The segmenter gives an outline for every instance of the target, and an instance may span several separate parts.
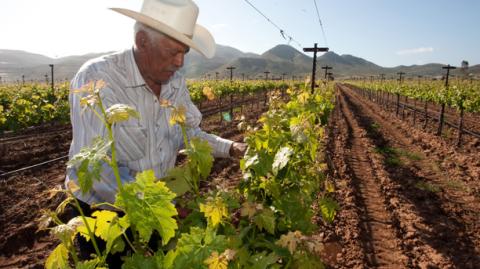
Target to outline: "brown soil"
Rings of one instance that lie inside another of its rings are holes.
[[[468,182],[478,182],[478,170],[480,161],[467,153],[458,152],[439,138],[415,129],[382,111],[379,106],[364,99],[349,88],[340,86],[337,98],[337,105],[331,121],[328,151],[333,161],[336,173],[337,197],[341,207],[334,227],[343,249],[335,268],[362,268],[366,267],[397,268],[474,268],[480,264],[480,209],[478,197]]]
[[[43,268],[45,260],[59,242],[46,232],[37,232],[38,226],[36,221],[41,215],[41,209],[54,209],[65,198],[60,195],[50,197],[48,191],[55,187],[61,187],[64,183],[66,159],[62,159],[57,161],[0,178],[0,232],[0,268]],[[26,133],[0,139],[0,149],[5,153],[0,156],[0,169],[4,172],[67,155],[71,138],[71,131],[68,125],[48,128],[40,128]],[[243,134],[236,128],[239,121],[240,109],[236,109],[234,119],[230,122],[220,121],[220,116],[216,115],[205,118],[202,124],[202,129],[206,131],[234,141],[243,141]],[[226,159],[216,159],[210,177],[212,184],[235,185],[241,177],[238,160],[228,158]],[[243,112],[249,123],[254,124],[259,115],[266,109],[262,106],[248,105],[243,108]]]

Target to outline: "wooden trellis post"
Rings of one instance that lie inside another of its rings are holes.
[[[326,52],[330,49],[326,47],[322,48],[317,47],[317,43],[314,43],[314,47],[312,48],[303,48],[303,51],[306,52],[314,52],[313,63],[312,71],[311,84],[311,91],[313,95],[315,84],[315,80],[316,66],[317,56],[317,52]]]
[[[237,68],[233,66],[232,66],[225,68],[228,70],[230,70],[230,83],[233,84],[233,70]],[[230,115],[233,119],[233,93],[231,93],[230,96]]]
[[[397,99],[396,110],[396,116],[398,116],[399,112],[399,103],[400,95],[398,91],[396,94]],[[403,77],[402,76],[406,73],[402,72],[398,72],[397,74],[399,75],[399,83],[401,86],[402,82]]]
[[[51,64],[49,65],[51,69],[51,83],[52,93],[54,93],[54,64]]]
[[[439,124],[438,129],[436,135],[440,136],[442,132],[444,121],[445,102],[442,102],[440,115],[439,118]],[[456,67],[448,65],[446,67],[442,67],[442,69],[446,69],[447,71],[445,82],[445,90],[448,90],[448,86],[449,76],[450,70],[456,69]]]

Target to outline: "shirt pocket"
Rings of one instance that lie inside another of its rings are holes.
[[[137,125],[133,126],[125,125],[117,125],[115,128],[115,134],[114,134],[116,146],[117,153],[117,159],[120,161],[134,161],[143,158],[146,154],[147,132],[146,128]]]

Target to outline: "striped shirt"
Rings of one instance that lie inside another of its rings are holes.
[[[159,99],[146,84],[136,64],[132,49],[108,55],[89,61],[83,65],[71,82],[71,89],[77,89],[91,81],[102,80],[106,82],[106,87],[100,91],[103,104],[106,108],[117,103],[129,105],[137,110],[140,115],[140,119],[132,119],[115,125],[113,130],[116,143],[117,160],[119,165],[122,182],[126,183],[134,180],[136,172],[152,169],[157,178],[162,178],[170,168],[174,167],[178,151],[183,147],[183,137],[179,125],[169,125],[171,109],[160,106],[159,100],[165,99],[175,106],[184,105],[186,110],[187,137],[199,137],[207,140],[211,146],[215,157],[228,157],[230,147],[233,142],[202,131],[199,127],[202,118],[201,114],[190,98],[185,79],[180,73],[176,72],[168,82],[162,86]],[[106,128],[90,109],[84,109],[79,102],[84,95],[71,92],[69,97],[71,120],[73,131],[73,137],[69,153],[70,159],[84,147],[91,146],[93,139],[99,136],[107,137]],[[83,195],[79,192],[75,193],[77,198],[89,204],[105,202],[114,203],[117,187],[116,181],[110,166],[104,163],[100,181],[95,180],[92,190],[88,193]],[[66,186],[71,179],[78,183],[75,168],[67,168]]]

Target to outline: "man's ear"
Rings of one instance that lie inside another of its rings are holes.
[[[136,46],[140,51],[144,51],[148,45],[148,37],[146,33],[144,31],[140,30],[141,31],[138,31],[135,37],[135,44]]]

